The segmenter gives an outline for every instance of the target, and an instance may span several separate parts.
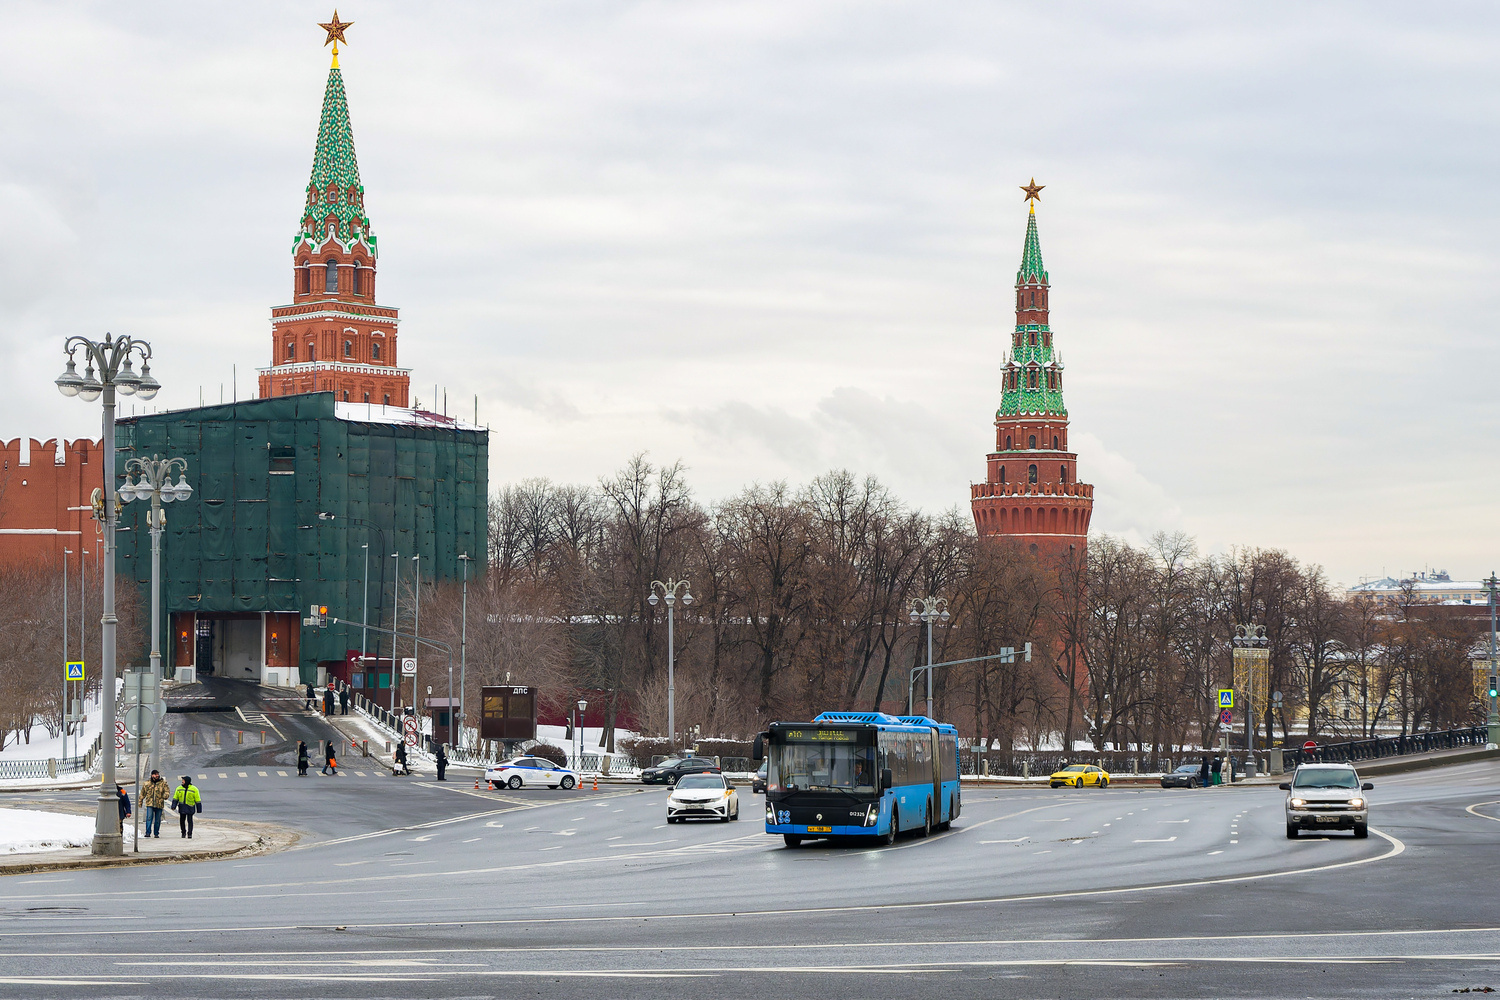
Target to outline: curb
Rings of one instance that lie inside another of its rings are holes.
[[[300,834],[292,833],[283,844],[267,839],[266,835],[252,832],[255,841],[237,847],[187,853],[140,855],[129,853],[116,857],[112,856],[79,858],[45,862],[0,865],[0,878],[16,875],[42,872],[141,866],[215,860],[239,856],[253,856],[291,848],[300,840]],[[241,825],[244,821],[221,821]]]

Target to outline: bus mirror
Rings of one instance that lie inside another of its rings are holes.
[[[886,768],[881,770],[880,778],[882,791],[891,789],[893,785],[893,774],[891,768]]]
[[[752,749],[752,762],[760,762],[764,757],[764,741],[765,733],[757,733],[754,739]]]

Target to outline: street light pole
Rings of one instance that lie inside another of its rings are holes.
[[[932,627],[935,620],[946,622],[950,616],[945,598],[929,596],[924,598],[913,599],[909,616],[912,623],[922,622],[926,623],[927,658],[925,716],[931,719],[933,711],[933,662]]]
[[[682,591],[682,602],[686,608],[693,602],[688,579],[678,580],[669,578],[666,583],[656,580],[651,581],[651,592],[647,602],[654,608],[659,600],[657,592],[659,587],[667,606],[668,616],[668,737],[675,749],[676,743],[675,716],[674,639],[674,625],[673,612],[678,592]]]
[[[420,552],[412,557],[414,565],[414,621],[413,634],[420,637]],[[413,708],[416,709],[417,673],[413,673]],[[420,644],[414,643],[413,650],[413,658],[415,662],[418,658]],[[414,668],[420,665],[414,663]]]
[[[460,665],[459,700],[460,708],[458,717],[461,735],[462,727],[466,714],[463,710],[466,706],[466,636],[467,614],[467,573],[471,557],[465,552],[458,557],[463,564],[463,571],[461,624]],[[450,712],[452,707],[450,701]]]
[[[1497,599],[1500,599],[1500,579],[1492,570],[1492,576],[1485,583],[1490,596],[1491,624],[1491,631],[1489,647],[1489,677],[1494,678],[1497,671]],[[1487,722],[1487,743],[1492,746],[1500,744],[1500,698],[1493,689],[1494,680],[1490,680],[1491,689]]]
[[[1254,755],[1256,738],[1255,695],[1259,687],[1257,680],[1266,667],[1268,639],[1265,626],[1254,624],[1236,626],[1236,633],[1231,641],[1234,648],[1233,654],[1237,668],[1243,663],[1244,679],[1242,689],[1245,699],[1248,762],[1247,775],[1254,776],[1256,768]]]
[[[396,639],[399,634],[399,552],[393,552],[392,556],[394,568],[393,597],[393,630],[391,651],[392,669],[390,693],[390,709],[393,713],[396,708],[396,690],[399,683],[399,652]]]
[[[81,336],[68,337],[63,348],[68,358],[64,373],[54,381],[63,396],[81,398],[87,403],[103,397],[103,482],[96,514],[103,524],[104,549],[102,575],[103,602],[101,652],[102,677],[101,710],[105,748],[94,836],[90,849],[93,855],[121,856],[124,852],[117,802],[113,727],[116,710],[116,617],[114,583],[116,498],[115,493],[115,417],[116,391],[150,400],[161,388],[149,371],[150,345],[125,335],[107,335],[97,342]],[[86,365],[84,376],[77,375],[75,353],[82,352]],[[139,375],[133,368],[134,357],[142,361]]]
[[[369,573],[369,542],[362,544],[364,563],[364,572],[362,604],[362,619],[360,660],[362,669],[364,668],[367,649],[368,625],[368,595]]]
[[[65,665],[68,663],[68,633],[70,625],[68,617],[68,590],[67,577],[68,557],[72,552],[64,547],[62,551],[64,556],[62,564],[62,658]],[[68,674],[65,666],[63,688],[63,704],[62,708],[63,724],[62,734],[63,738],[63,757],[67,759],[67,738],[69,734],[69,719],[70,711]]]
[[[186,460],[181,458],[162,459],[154,455],[148,459],[133,458],[126,462],[126,481],[119,491],[120,499],[126,503],[149,498],[151,502],[148,519],[152,550],[151,579],[151,638],[150,671],[155,683],[159,683],[162,678],[160,639],[161,604],[160,599],[160,551],[164,525],[163,503],[187,500],[192,494],[192,488],[185,478]],[[159,768],[159,725],[153,727],[152,767]],[[179,479],[175,485],[169,481],[173,468],[178,469]],[[131,472],[139,474],[139,481],[131,482]]]

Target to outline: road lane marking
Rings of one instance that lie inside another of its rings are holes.
[[[471,843],[479,841],[484,838],[472,838],[461,841],[461,843]]]
[[[1494,801],[1480,802],[1466,807],[1465,811],[1479,818],[1490,820],[1496,822],[1500,822],[1499,818],[1477,811],[1482,806],[1500,804],[1500,799]]]
[[[995,844],[1018,843],[1023,842],[1029,838],[1023,837],[1007,840],[983,840],[978,843],[983,844]]]
[[[1222,849],[1208,852],[1208,856],[1212,856],[1217,855],[1224,853]]]

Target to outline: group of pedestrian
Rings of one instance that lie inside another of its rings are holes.
[[[299,776],[306,776],[309,768],[310,754],[306,741],[299,741],[297,753],[297,771]],[[334,741],[325,741],[326,746],[325,755],[325,764],[321,773],[337,775],[337,761]]]
[[[305,685],[305,710],[316,711],[317,703],[321,700],[323,716],[330,716],[335,714],[348,715],[352,697],[352,689],[343,681],[331,680],[323,690],[320,698],[314,685],[310,682]]]
[[[152,770],[148,781],[143,784],[138,796],[140,806],[145,809],[145,824],[144,837],[159,839],[162,816],[170,795],[171,807],[179,814],[181,837],[187,839],[192,839],[195,816],[203,811],[201,794],[188,775],[181,776],[181,785],[169,793],[169,786],[157,770]],[[125,820],[133,815],[132,803],[123,785],[117,785],[117,792],[120,830],[123,834]]]
[[[1232,783],[1235,779],[1235,766],[1233,757],[1223,758],[1216,756],[1203,755],[1201,759],[1199,772],[1200,784],[1204,787],[1220,784],[1224,779],[1225,763],[1227,759],[1228,782]]]

